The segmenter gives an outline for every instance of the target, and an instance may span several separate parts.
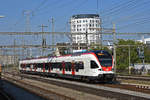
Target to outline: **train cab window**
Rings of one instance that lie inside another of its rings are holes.
[[[91,60],[90,65],[91,65],[91,69],[98,68],[99,68],[95,61]]]

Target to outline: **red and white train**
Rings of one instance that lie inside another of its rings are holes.
[[[85,80],[96,81],[94,80],[103,81],[111,81],[114,79],[113,58],[107,51],[101,50],[97,50],[99,51],[90,51],[82,53],[76,53],[68,55],[62,56],[54,57],[38,58],[21,60],[19,63],[19,68],[20,72],[25,73],[38,74],[51,76],[58,77],[71,78],[75,78]]]

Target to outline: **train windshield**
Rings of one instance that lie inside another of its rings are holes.
[[[96,56],[97,56],[99,61],[101,65],[101,66],[106,67],[111,67],[112,65],[112,57],[108,52],[104,51],[98,51],[100,52],[95,52]]]

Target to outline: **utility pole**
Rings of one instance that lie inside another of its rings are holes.
[[[102,49],[102,20],[100,16],[100,35],[99,33],[100,39],[100,45]]]
[[[130,44],[129,47],[129,67],[128,68],[129,72],[129,76],[131,74],[130,67],[130,55],[131,57],[130,53],[131,49],[130,51]]]
[[[103,43],[102,38],[102,18],[100,16],[100,22],[99,23],[100,27],[99,28],[100,30],[98,32],[98,38],[101,39],[97,42],[100,44],[102,50],[102,41]],[[98,15],[99,7],[99,0],[97,0],[97,7],[96,12]]]
[[[33,12],[31,11],[33,10],[25,10],[24,9],[23,14],[26,18],[26,23],[25,32],[31,32],[30,21],[30,17]],[[24,37],[22,33],[22,45],[23,49],[22,47],[22,52],[23,58],[24,56],[25,58],[24,53],[25,47],[24,49],[25,42],[24,44],[25,40],[24,42]]]
[[[86,37],[86,48],[88,51],[88,33],[86,29],[86,35],[85,33]]]
[[[44,31],[44,27],[45,28],[49,26],[44,26],[43,24],[40,26],[38,27],[41,27],[42,33],[42,48],[44,48],[46,47],[46,40]],[[42,49],[42,55],[43,57],[44,50],[45,49]]]
[[[16,64],[16,49],[15,48],[16,44],[16,40],[14,38],[14,64]]]
[[[54,30],[54,18],[51,19],[52,27],[52,45],[55,45],[55,41]],[[51,49],[54,50],[54,48]]]
[[[53,17],[49,20],[47,20],[51,23],[52,27],[51,26],[52,33],[52,45],[55,45],[55,41],[54,30],[54,18]],[[52,47],[53,52],[54,50],[54,48]]]
[[[115,28],[115,24],[113,22],[113,55],[114,61],[113,59],[114,63],[114,71],[116,74],[116,35]]]
[[[30,32],[31,31],[30,22],[30,16],[32,13],[32,11],[30,10],[24,10],[23,13],[24,16],[26,16],[26,26],[25,30],[26,32]]]

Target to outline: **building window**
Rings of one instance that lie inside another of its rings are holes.
[[[89,24],[90,27],[93,25]]]

